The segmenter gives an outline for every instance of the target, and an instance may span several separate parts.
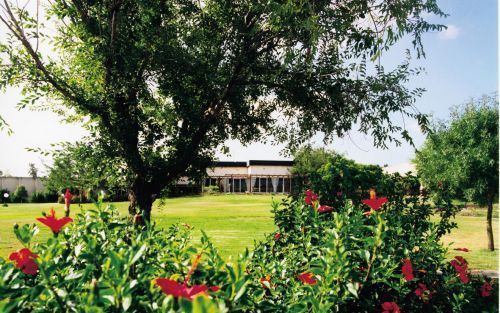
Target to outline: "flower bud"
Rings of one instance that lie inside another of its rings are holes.
[[[135,214],[133,218],[133,224],[136,225],[142,224],[142,215],[138,214]]]
[[[97,294],[99,291],[99,289],[97,281],[95,278],[93,278],[90,285],[91,285],[92,291]]]

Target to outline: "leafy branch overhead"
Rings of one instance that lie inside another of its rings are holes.
[[[9,38],[0,46],[3,62],[0,74],[0,84],[21,86],[26,96],[46,101],[59,113],[84,118],[88,127],[124,161],[137,178],[136,185],[155,195],[167,184],[186,172],[200,172],[209,164],[215,149],[231,138],[247,143],[273,135],[277,141],[288,141],[292,150],[318,132],[323,132],[328,140],[345,134],[357,124],[362,132],[372,135],[377,146],[384,146],[391,141],[411,140],[405,129],[390,120],[395,112],[407,118],[415,118],[424,129],[428,120],[413,106],[423,89],[410,89],[407,85],[410,78],[421,71],[410,67],[410,50],[399,66],[388,71],[378,64],[380,55],[406,35],[410,36],[417,57],[424,55],[421,39],[424,32],[441,30],[445,26],[428,23],[423,16],[445,16],[434,0],[415,0],[400,2],[367,0],[333,1],[193,1],[183,0],[158,2],[122,0],[103,1],[55,0],[43,7],[41,17],[24,7],[2,0],[0,19],[8,30]]]

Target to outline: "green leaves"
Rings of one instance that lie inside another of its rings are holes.
[[[419,58],[424,53],[421,38],[425,32],[442,30],[445,26],[429,22],[433,16],[445,16],[434,0],[380,1],[376,0],[322,1],[254,1],[182,0],[153,2],[142,0],[70,2],[58,0],[47,5],[40,15],[13,2],[6,2],[1,21],[8,30],[6,41],[0,48],[3,65],[0,69],[0,87],[20,86],[25,96],[19,107],[50,109],[70,122],[81,122],[91,135],[57,157],[48,179],[53,190],[71,185],[81,189],[106,187],[121,190],[133,186],[148,194],[136,196],[149,200],[183,175],[198,178],[204,174],[219,147],[229,139],[236,139],[245,144],[273,136],[277,142],[288,142],[292,151],[321,131],[327,143],[337,136],[344,136],[355,127],[373,137],[375,146],[386,147],[389,142],[412,141],[407,131],[392,120],[393,113],[418,120],[420,126],[426,127],[426,119],[414,109],[415,100],[422,95],[424,89],[408,87],[409,80],[421,71],[410,67],[411,52],[393,69],[384,69],[379,63],[380,55],[405,37],[411,38],[411,48]],[[7,124],[0,118],[0,130]],[[47,46],[37,44],[42,37]]]
[[[493,234],[491,224],[491,217],[494,199],[498,196],[499,181],[498,170],[499,149],[498,142],[498,94],[493,95],[486,95],[479,99],[473,99],[469,102],[453,110],[449,122],[435,122],[433,133],[429,134],[422,148],[417,153],[414,162],[418,172],[426,186],[433,195],[437,206],[447,205],[446,201],[450,198],[459,198],[474,202],[480,205],[488,205],[487,229],[488,235],[488,248],[493,251],[494,247]],[[451,214],[443,211],[444,218],[448,219]]]
[[[469,309],[494,309],[496,294],[487,299],[479,296],[480,281],[472,276],[469,284],[465,285],[460,282],[455,271],[445,258],[446,250],[439,242],[438,228],[429,220],[433,212],[425,202],[425,197],[402,194],[394,194],[389,203],[368,218],[362,214],[363,209],[358,202],[347,201],[334,212],[319,214],[300,200],[287,199],[281,204],[273,204],[276,224],[282,236],[278,240],[270,233],[263,242],[258,243],[252,254],[247,250],[236,260],[230,263],[223,262],[205,233],[197,245],[190,241],[190,227],[174,225],[167,229],[156,229],[154,225],[139,230],[119,216],[115,208],[98,202],[95,210],[87,210],[75,215],[73,226],[58,236],[30,247],[38,256],[36,262],[39,268],[37,275],[26,275],[12,262],[0,259],[0,309],[6,312],[43,311],[49,308],[56,313],[71,310],[77,312],[294,312],[321,312],[370,311],[387,301],[398,303],[403,311],[416,312],[426,309],[433,311],[450,311],[454,308]],[[189,300],[170,290],[165,294],[155,281],[158,277],[176,281],[185,291],[195,285],[213,287]],[[412,259],[415,279],[408,282],[404,280],[401,267],[404,259]],[[26,225],[18,228],[19,237],[28,245],[36,232],[33,226]],[[433,294],[427,304],[414,294],[419,283],[425,284]],[[317,284],[305,284],[296,276],[309,272]],[[199,265],[191,272],[193,262],[199,256]],[[183,286],[189,271],[192,276]]]
[[[27,224],[20,226],[16,224],[13,229],[17,239],[25,246],[29,246],[32,238],[39,232],[39,227],[34,224]]]

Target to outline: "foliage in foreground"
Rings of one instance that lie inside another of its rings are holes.
[[[225,263],[207,238],[203,236],[199,244],[190,243],[190,225],[177,225],[165,230],[137,226],[138,215],[133,223],[119,217],[113,207],[98,203],[96,208],[77,214],[73,221],[68,217],[57,219],[52,213],[38,220],[52,229],[55,235],[44,244],[32,244],[32,238],[39,231],[36,225],[16,226],[15,233],[26,248],[11,254],[11,260],[0,259],[0,311],[5,312],[319,312],[398,312],[416,312],[425,310],[435,312],[492,312],[496,310],[497,291],[485,279],[471,276],[464,259],[445,260],[445,250],[438,239],[453,226],[448,219],[452,214],[446,213],[438,225],[428,221],[432,212],[422,195],[402,196],[392,195],[388,202],[372,193],[372,198],[361,203],[342,198],[336,208],[319,204],[322,199],[309,191],[306,199],[289,199],[280,205],[274,204],[275,221],[279,231],[256,245],[253,257],[247,253],[232,263]]]

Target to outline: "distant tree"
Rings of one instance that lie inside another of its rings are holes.
[[[34,163],[29,163],[29,167],[28,171],[29,177],[30,175],[33,179],[37,179],[38,177],[38,169],[35,165]]]
[[[13,202],[18,202],[22,203],[27,202],[28,198],[28,193],[26,187],[22,185],[19,185],[16,189],[13,194]]]
[[[82,120],[109,150],[111,159],[120,158],[133,175],[129,188],[131,214],[141,211],[145,220],[149,220],[153,202],[163,189],[181,176],[204,173],[216,150],[230,138],[247,143],[273,135],[277,140],[297,147],[319,131],[328,139],[343,135],[357,124],[361,132],[372,134],[376,145],[385,146],[388,141],[412,140],[405,129],[393,123],[392,112],[414,119],[425,128],[427,117],[415,110],[414,103],[424,90],[407,88],[408,79],[421,71],[410,67],[410,50],[405,61],[391,70],[384,69],[379,62],[380,55],[408,34],[418,57],[423,55],[422,36],[425,32],[442,30],[444,26],[427,22],[433,15],[444,16],[434,0],[381,1],[375,0],[318,1],[248,0],[184,0],[162,1],[126,0],[60,0],[48,1],[40,18],[28,11],[24,3],[5,0],[0,10],[0,20],[8,31],[8,38],[0,47],[2,62],[0,69],[0,87],[11,85],[20,86],[26,96],[21,102],[21,107],[33,105],[39,99],[49,100],[50,108],[72,120]],[[47,45],[38,45],[40,37]]]
[[[499,181],[498,142],[498,99],[496,94],[495,96],[484,96],[480,99],[472,100],[464,105],[456,108],[452,111],[451,118],[448,122],[440,122],[435,125],[435,131],[429,134],[423,146],[417,153],[414,161],[417,170],[424,184],[432,190],[448,189],[457,196],[462,196],[480,205],[487,205],[487,226],[488,248],[494,251],[494,243],[492,227],[492,220],[493,204],[498,196]]]
[[[50,152],[53,159],[53,164],[47,167],[48,174],[45,180],[46,189],[59,194],[68,187],[81,195],[85,192],[91,190],[103,189],[112,193],[125,190],[130,182],[130,173],[127,169],[126,165],[108,157],[109,154],[101,149],[103,146],[97,145],[89,137],[87,142],[78,142],[74,144],[67,143],[61,144],[60,148]]]
[[[293,155],[294,159],[294,164],[292,168],[292,174],[301,176],[305,176],[317,171],[323,166],[333,159],[333,157],[337,155],[334,151],[326,149],[322,147],[318,148],[314,148],[310,145],[307,145],[297,150]]]
[[[33,179],[34,193],[38,192],[37,191],[36,184],[36,180],[38,177],[38,170],[35,165],[34,163],[29,163],[28,173]]]

